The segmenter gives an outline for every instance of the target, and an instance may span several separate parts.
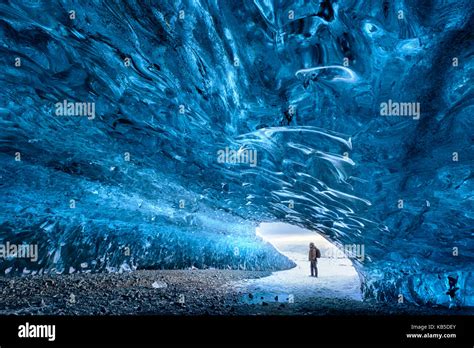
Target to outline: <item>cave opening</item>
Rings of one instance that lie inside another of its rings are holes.
[[[271,244],[282,254],[294,262],[296,266],[288,270],[274,272],[271,276],[257,280],[258,284],[267,291],[276,291],[304,297],[318,296],[330,298],[348,298],[361,301],[362,297],[360,278],[351,260],[345,252],[318,233],[298,226],[280,222],[263,222],[256,229],[256,234],[265,241]],[[309,243],[313,242],[321,252],[321,256],[318,260],[318,278],[310,276],[310,263],[308,259]]]

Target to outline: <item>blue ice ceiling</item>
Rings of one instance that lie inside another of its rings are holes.
[[[474,305],[473,180],[473,4],[471,0],[441,1],[201,1],[73,1],[25,0],[0,3],[0,113],[1,117],[0,156],[0,242],[38,244],[38,262],[9,256],[0,262],[0,272],[10,275],[34,272],[119,271],[142,268],[210,267],[277,270],[292,267],[293,263],[255,235],[255,226],[262,221],[284,221],[318,231],[339,246],[364,244],[366,258],[355,264],[361,276],[365,296],[396,301],[401,293],[410,302]],[[380,106],[387,102],[419,104],[420,115],[399,116],[381,116]],[[255,153],[256,166],[248,159]]]

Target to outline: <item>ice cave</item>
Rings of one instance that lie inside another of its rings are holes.
[[[361,299],[395,302],[400,300],[424,306],[474,306],[473,101],[473,1],[414,0],[224,1],[84,1],[76,2],[25,0],[0,3],[0,165],[0,252],[0,276],[14,277],[43,274],[89,272],[127,272],[143,269],[217,268],[280,271],[295,268],[295,262],[254,230],[262,223],[283,223],[315,233],[342,250],[347,246],[364,246],[364,258],[351,258]],[[37,261],[9,254],[8,245],[37,245]]]

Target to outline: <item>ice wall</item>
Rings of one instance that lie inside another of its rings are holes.
[[[0,48],[1,182],[0,241],[15,243],[37,243],[40,255],[36,263],[13,257],[0,261],[0,270],[12,274],[35,271],[122,270],[137,268],[225,267],[253,269],[285,269],[293,264],[254,235],[255,226],[262,221],[282,221],[315,229],[340,246],[365,245],[366,258],[356,266],[363,278],[364,295],[395,302],[399,298],[420,303],[473,304],[473,260],[472,145],[473,5],[471,1],[197,1],[60,1],[29,0],[0,3]],[[382,104],[412,103],[407,116],[388,116],[381,111]]]

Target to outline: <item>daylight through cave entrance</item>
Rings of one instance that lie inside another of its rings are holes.
[[[261,291],[294,294],[296,302],[299,296],[310,297],[314,295],[320,297],[362,299],[360,280],[358,274],[351,261],[343,252],[316,232],[299,227],[284,223],[261,223],[256,230],[257,235],[277,248],[279,252],[293,260],[297,265],[293,268],[288,270],[275,272],[269,277],[264,278],[254,281]],[[310,264],[308,260],[309,242],[314,243],[321,252],[321,256],[318,260],[318,278],[310,277]]]

